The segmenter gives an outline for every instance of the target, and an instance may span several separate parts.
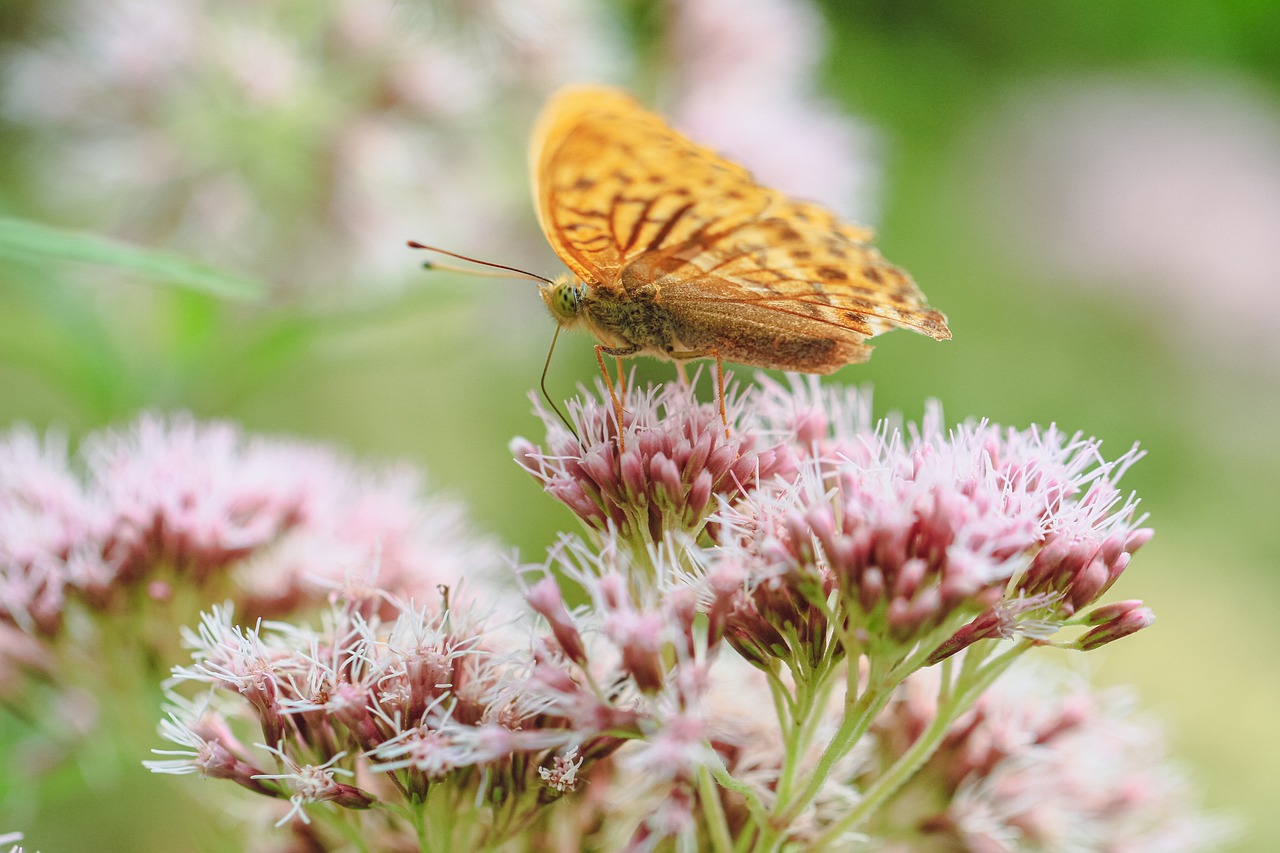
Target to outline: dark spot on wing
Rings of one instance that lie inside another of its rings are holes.
[[[848,277],[847,273],[840,269],[833,267],[820,267],[817,271],[817,275],[822,279],[829,282],[843,281],[847,281]]]
[[[903,281],[894,291],[893,296],[895,300],[903,303],[911,301],[915,298],[915,290]]]

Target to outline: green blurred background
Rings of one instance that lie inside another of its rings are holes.
[[[882,338],[871,364],[845,369],[834,380],[874,384],[878,410],[919,415],[925,398],[940,398],[950,418],[983,417],[1010,425],[1054,422],[1101,437],[1112,457],[1138,441],[1149,453],[1127,476],[1158,532],[1111,595],[1144,599],[1159,616],[1154,629],[1076,661],[1103,684],[1133,684],[1214,809],[1241,821],[1240,850],[1280,850],[1274,767],[1280,758],[1277,599],[1280,349],[1272,331],[1280,300],[1280,3],[1152,0],[1118,3],[825,2],[814,90],[870,130],[878,193],[858,209],[875,221],[885,255],[910,270],[955,332],[945,345],[901,332]],[[369,459],[407,458],[423,466],[436,489],[466,501],[478,523],[534,561],[571,519],[512,463],[506,445],[514,435],[540,436],[526,396],[536,384],[553,326],[529,284],[419,272],[408,237],[549,274],[559,267],[537,233],[526,186],[525,139],[545,79],[502,78],[471,108],[465,79],[452,88],[419,157],[350,132],[355,124],[390,115],[413,137],[413,95],[388,95],[377,29],[358,50],[335,44],[328,20],[354,5],[225,4],[218,33],[259,26],[315,64],[287,72],[306,79],[245,109],[188,63],[164,66],[165,92],[137,83],[138,103],[115,103],[99,127],[75,111],[11,106],[0,118],[0,212],[190,257],[262,284],[260,299],[226,299],[123,269],[0,252],[0,424],[62,425],[74,436],[153,406],[240,421],[247,429],[327,440]],[[671,6],[619,1],[589,13],[629,58],[602,63],[600,73],[662,103],[700,66],[670,53]],[[83,3],[7,2],[0,23],[9,100],[36,49],[90,50],[83,31],[116,26],[114,50],[131,39],[105,4],[85,19]],[[44,849],[142,849],[163,843],[165,791],[174,781],[146,777],[106,791],[112,808],[92,810],[103,847],[77,847],[78,821],[40,816]],[[239,208],[256,211],[271,230],[258,246],[165,206],[175,183],[212,176],[229,161],[243,178]],[[452,30],[482,29],[502,3],[387,4],[397,50],[406,55]],[[341,174],[320,189],[312,179],[316,162],[377,165],[385,183],[424,181],[383,224],[380,210],[340,209]],[[113,157],[137,157],[138,139],[156,141],[155,168],[163,177],[169,149],[198,154],[195,168],[155,184],[113,167]],[[561,339],[549,379],[563,397],[596,369],[586,338]],[[323,256],[341,230],[381,253],[375,269]],[[436,159],[477,147],[489,158],[452,184]],[[671,367],[639,360],[642,378],[668,379]],[[509,37],[489,49],[507,58],[520,44]],[[140,137],[117,132],[131,122],[152,129]],[[343,145],[346,159],[316,158]]]

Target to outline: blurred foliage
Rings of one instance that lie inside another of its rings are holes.
[[[1196,355],[1208,342],[1167,335],[1141,306],[1052,279],[1032,282],[995,247],[983,227],[985,174],[979,157],[985,121],[1026,81],[1052,76],[1175,69],[1242,76],[1280,93],[1280,3],[1182,0],[1064,3],[823,0],[831,42],[824,80],[828,93],[879,130],[885,170],[879,240],[887,256],[911,270],[934,305],[948,313],[956,339],[940,345],[900,332],[883,338],[871,363],[842,372],[839,380],[874,384],[878,408],[919,416],[925,398],[939,397],[953,420],[976,415],[1015,425],[1052,421],[1102,437],[1114,456],[1138,440],[1150,453],[1125,479],[1142,496],[1158,535],[1129,571],[1116,593],[1148,600],[1161,620],[1154,629],[1091,658],[1103,681],[1136,682],[1154,711],[1165,717],[1213,807],[1234,812],[1249,826],[1241,850],[1280,848],[1280,817],[1270,805],[1271,767],[1280,756],[1265,710],[1280,706],[1280,679],[1256,654],[1279,643],[1272,611],[1279,587],[1275,425],[1280,419],[1280,370],[1265,363],[1248,370]],[[572,519],[511,462],[505,446],[515,433],[539,437],[527,404],[553,330],[530,286],[414,272],[418,257],[405,251],[403,289],[369,286],[367,298],[316,293],[244,303],[219,298],[254,291],[238,273],[176,260],[164,245],[134,250],[59,230],[75,223],[47,223],[54,248],[7,251],[14,223],[0,219],[0,423],[60,424],[79,434],[147,407],[188,408],[203,417],[232,417],[250,429],[324,438],[371,457],[408,457],[422,464],[436,486],[469,502],[480,522],[534,561]],[[589,341],[561,338],[548,381],[562,397],[595,375]],[[34,216],[33,201],[14,189],[24,165],[0,123],[0,215]],[[13,44],[32,38],[42,25],[35,2],[8,2],[0,36]],[[253,155],[260,144],[252,121],[233,128],[191,128],[192,133]],[[626,2],[622,17],[651,45],[658,30],[653,3]],[[536,268],[548,258],[511,256],[523,246],[488,245],[482,222],[473,239],[493,260]],[[634,364],[641,381],[668,379],[671,367],[642,359]],[[284,180],[277,189],[301,206],[315,203],[308,188]],[[175,786],[147,778],[145,798]],[[421,198],[422,209],[449,207],[450,198]],[[390,244],[432,235],[388,233]],[[131,816],[121,834],[148,824]]]

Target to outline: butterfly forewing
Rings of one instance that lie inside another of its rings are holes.
[[[746,170],[687,140],[625,95],[610,89],[583,87],[564,90],[548,105],[533,138],[534,192],[543,229],[554,250],[581,280],[606,288],[617,287],[620,270],[631,260],[662,248],[715,237],[759,217],[773,201],[774,193],[755,184]]]

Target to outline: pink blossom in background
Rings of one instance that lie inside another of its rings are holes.
[[[402,244],[415,234],[449,246],[500,245],[529,237],[523,156],[527,117],[549,90],[574,79],[612,76],[624,51],[605,9],[587,0],[496,0],[484,3],[399,4],[385,0],[273,0],[248,6],[193,0],[158,3],[148,0],[66,1],[42,5],[42,29],[54,36],[5,49],[0,114],[24,131],[31,195],[42,207],[40,216],[183,252],[275,282],[293,291],[322,285],[393,282],[415,269]]]
[[[1202,814],[1192,805],[1198,796],[1180,768],[1169,759],[1162,731],[1154,722],[1137,715],[1132,697],[1120,691],[1092,691],[1068,670],[1022,663],[985,692],[973,707],[952,724],[940,748],[871,825],[872,833],[903,840],[872,848],[896,853],[926,849],[960,849],[996,853],[1036,850],[1104,850],[1122,853],[1215,850],[1233,834],[1228,822]],[[940,681],[934,668],[910,677],[872,727],[876,745],[860,772],[867,773],[905,751],[934,717]]]
[[[818,201],[857,221],[874,221],[877,209],[878,173],[872,133],[819,92],[815,75],[825,49],[825,24],[817,7],[803,0],[687,0],[672,5],[670,48],[675,67],[670,95],[675,124],[692,138],[747,166],[762,183],[803,199]]]
[[[1154,320],[1151,325],[1166,332],[1171,345],[1198,360],[1206,356],[1247,363],[1260,356],[1274,364],[1280,356],[1271,318],[1280,310],[1280,136],[1280,117],[1273,97],[1230,80],[1208,78],[1114,79],[1063,80],[1025,92],[985,127],[985,167],[995,191],[989,194],[992,224],[1004,249],[1056,286],[1064,281],[1113,295]]]
[[[14,427],[0,444],[0,592],[0,617],[26,632],[43,635],[55,633],[60,628],[67,584],[73,574],[87,579],[98,565],[93,544],[100,542],[109,524],[109,512],[87,499],[80,481],[68,468],[67,437],[53,431],[42,437],[23,427]]]
[[[363,469],[321,445],[251,436],[228,422],[202,423],[180,413],[172,416],[143,415],[126,428],[101,430],[87,437],[74,457],[68,457],[65,440],[53,435],[43,441],[20,427],[0,441],[0,585],[7,592],[0,604],[0,616],[21,628],[48,636],[58,634],[69,603],[108,613],[138,594],[159,603],[177,592],[184,601],[194,589],[206,596],[231,595],[248,614],[279,615],[322,601],[333,589],[371,586],[409,596],[435,594],[438,584],[484,584],[499,562],[495,548],[472,532],[459,506],[422,496],[417,474],[408,468]]]

